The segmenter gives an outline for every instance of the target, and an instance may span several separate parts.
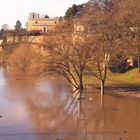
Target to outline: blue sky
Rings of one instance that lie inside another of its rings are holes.
[[[69,7],[73,4],[79,4],[87,2],[87,0],[0,0],[1,5],[0,10],[0,29],[3,24],[7,24],[11,27],[13,27],[14,26],[16,21],[19,20],[22,22],[23,26],[24,26],[27,20],[29,13],[34,12],[36,12],[42,14],[46,14],[50,16],[50,17],[61,16],[61,15],[63,16],[68,7]]]

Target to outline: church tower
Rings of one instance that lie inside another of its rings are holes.
[[[39,19],[39,14],[35,13],[30,13],[29,19],[32,20],[33,20],[36,19],[34,20]]]

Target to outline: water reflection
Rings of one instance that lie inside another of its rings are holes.
[[[140,106],[139,99],[127,97],[122,97],[107,95],[104,98],[104,102],[102,105],[99,92],[88,91],[81,93],[77,91],[72,92],[70,87],[66,83],[65,81],[49,77],[36,82],[30,84],[26,81],[21,80],[17,79],[11,79],[6,76],[1,70],[0,73],[0,112],[2,116],[0,120],[0,140],[59,140],[122,140],[140,140],[140,127],[139,123],[140,119]]]

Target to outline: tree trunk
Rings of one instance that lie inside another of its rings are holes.
[[[80,91],[84,90],[83,79],[82,74],[79,79],[80,85],[79,90],[82,90]]]
[[[101,95],[104,95],[104,93],[105,81],[103,80],[101,80]]]
[[[99,108],[103,109],[104,107],[104,93],[105,81],[103,80],[101,80],[101,107]]]
[[[140,57],[138,55],[138,72],[140,75]]]
[[[140,73],[140,47],[138,45],[138,49],[137,47],[138,51],[137,57],[138,61],[138,73]]]

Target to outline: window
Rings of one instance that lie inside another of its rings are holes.
[[[36,24],[39,22],[35,21]]]
[[[79,31],[81,31],[81,29],[82,31],[81,26],[77,26],[76,30]]]
[[[44,33],[46,33],[46,27],[43,28]]]

